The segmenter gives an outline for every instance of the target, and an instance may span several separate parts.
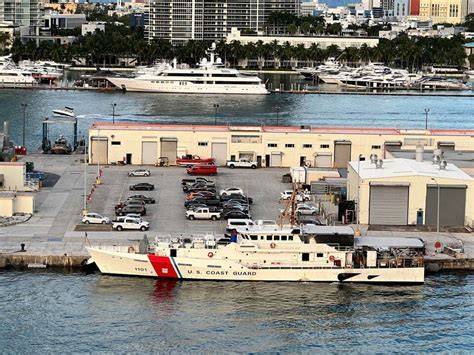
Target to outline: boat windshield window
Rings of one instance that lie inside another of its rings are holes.
[[[252,235],[251,234],[250,239],[255,241],[258,240],[258,236],[256,235]]]
[[[288,240],[291,241],[293,241],[293,236],[288,236]]]
[[[282,235],[281,238],[282,241],[286,241],[287,240],[287,236],[286,235]]]
[[[276,235],[273,237],[275,241],[279,241],[280,240],[280,236]]]
[[[272,240],[272,236],[271,235],[267,235],[266,239],[268,240],[266,241],[271,241]]]

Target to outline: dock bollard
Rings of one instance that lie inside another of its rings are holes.
[[[25,248],[25,244],[23,243],[20,244],[21,248],[21,252],[26,252]]]

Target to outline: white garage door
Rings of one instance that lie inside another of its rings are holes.
[[[282,163],[282,157],[281,153],[275,154],[272,153],[271,156],[271,162],[270,166],[273,167],[281,167]]]
[[[107,138],[100,138],[100,141],[96,138],[92,138],[92,140],[91,145],[92,143],[91,152],[91,162],[92,164],[96,164],[98,163],[104,165],[108,164],[108,142]]]
[[[162,138],[161,141],[161,157],[167,157],[169,160],[169,164],[172,165],[176,165],[177,151],[177,139],[175,138]]]
[[[212,143],[212,158],[214,158],[216,162],[216,165],[224,165],[226,164],[227,156],[227,143]]]
[[[369,218],[369,224],[384,225],[407,225],[408,217],[408,206],[409,186],[370,186],[370,193]]]
[[[314,166],[316,167],[320,167],[331,168],[332,166],[332,155],[329,154],[325,155],[324,155],[319,154],[315,156],[315,161]]]
[[[142,164],[145,165],[152,165],[156,162],[158,157],[157,153],[158,149],[158,145],[157,142],[142,142]]]

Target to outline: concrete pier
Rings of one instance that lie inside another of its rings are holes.
[[[148,232],[106,231],[101,227],[81,225],[81,212],[84,206],[84,191],[89,193],[97,175],[97,166],[83,166],[82,156],[72,155],[68,156],[33,154],[21,159],[34,162],[35,169],[48,173],[44,186],[36,195],[35,213],[27,222],[0,228],[0,268],[28,268],[28,265],[65,268],[80,268],[85,260],[89,258],[86,247],[90,245],[97,246],[113,245],[134,246],[146,235],[150,241],[156,236],[167,235],[203,235],[207,233],[222,235],[227,221],[189,221],[184,217],[183,194],[179,180],[186,176],[184,168],[172,167],[149,167],[152,175],[148,178],[130,178],[127,173],[134,168],[130,166],[108,166],[102,168],[101,184],[96,187],[88,206],[88,210],[112,217],[115,204],[134,193],[128,190],[128,184],[149,180],[155,184],[156,190],[144,193],[157,199],[156,205],[147,205],[148,215],[144,218],[152,223]],[[256,219],[276,219],[279,210],[283,208],[278,199],[279,193],[288,188],[288,184],[282,183],[281,178],[289,169],[279,168],[248,170],[219,168],[219,174],[214,178],[220,188],[232,186],[242,186],[255,201],[252,207],[252,216]],[[427,246],[426,263],[432,271],[455,270],[474,271],[474,240],[471,233],[370,231],[362,227],[363,235],[374,236],[399,236],[423,238]],[[438,240],[445,247],[462,244],[465,256],[438,252],[433,248]],[[24,252],[20,245],[24,244]]]

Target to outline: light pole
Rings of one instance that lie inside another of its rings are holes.
[[[112,104],[113,116],[113,124],[115,124],[115,108],[117,104],[115,103]]]
[[[276,106],[277,114],[276,116],[277,126],[279,126],[279,113],[280,107],[278,106]]]
[[[429,129],[428,128],[428,114],[430,111],[429,107],[424,109],[425,113],[425,130]]]
[[[219,104],[213,104],[213,106],[215,110],[215,125],[217,125],[217,114],[219,106]]]
[[[357,225],[355,233],[358,236],[360,236],[360,224],[359,226],[360,221],[359,217],[360,209],[359,205],[360,201],[360,178],[361,174],[360,169],[360,163],[362,156],[362,154],[359,154],[358,159],[358,172],[357,170],[358,176],[357,196],[356,213],[356,223]]]
[[[25,147],[25,141],[26,123],[26,110],[27,104],[22,103],[21,105],[23,109],[23,129],[22,142],[23,142],[22,146]]]
[[[440,186],[435,178],[431,178],[431,180],[432,180],[436,183],[437,187],[437,231],[439,234],[440,230]]]

